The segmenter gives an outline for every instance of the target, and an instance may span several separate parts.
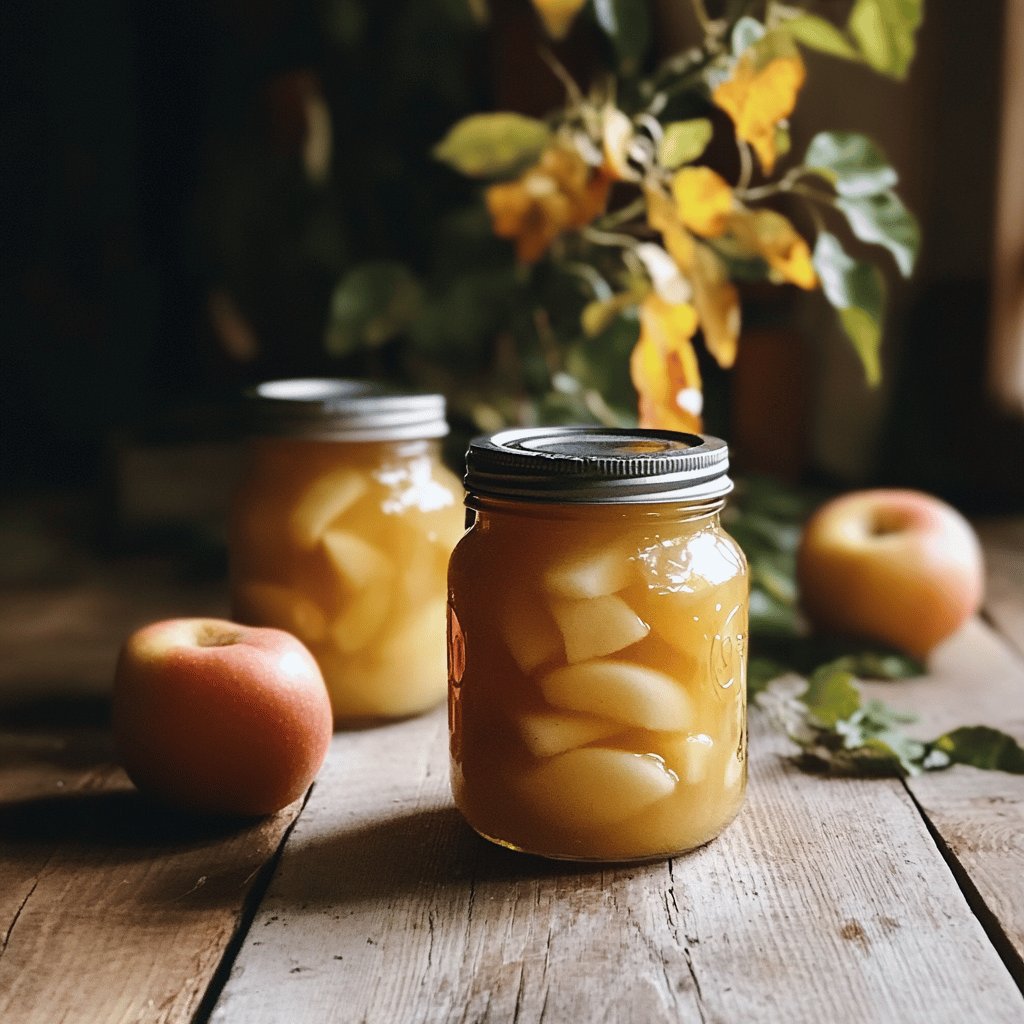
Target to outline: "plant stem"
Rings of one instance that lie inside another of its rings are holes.
[[[795,184],[802,175],[804,169],[800,167],[792,169],[782,178],[776,182],[770,182],[763,185],[742,190],[741,198],[754,201],[770,197],[779,193],[792,190]]]
[[[549,378],[553,378],[563,370],[562,353],[556,336],[551,326],[549,314],[547,310],[541,307],[535,307],[533,313],[534,328],[540,345],[541,351],[548,373]]]
[[[708,13],[704,0],[691,0],[694,13],[705,36],[709,35],[712,21]]]
[[[564,86],[570,100],[570,105],[577,108],[582,106],[584,102],[583,94],[574,80],[562,63],[557,59],[552,51],[546,47],[540,47],[539,54],[552,71],[555,76]]]
[[[753,174],[753,161],[750,149],[746,143],[737,136],[736,141],[740,158],[740,176],[735,189],[737,192],[746,193]]]
[[[790,186],[789,191],[815,202],[829,206],[833,206],[835,202],[835,197],[829,193],[797,183]]]
[[[606,232],[593,227],[587,227],[582,230],[581,235],[584,239],[599,245],[616,246],[626,248],[634,248],[637,244],[637,239],[630,235],[620,233]]]
[[[564,269],[576,277],[588,284],[595,299],[602,301],[610,300],[614,295],[613,289],[605,279],[592,265],[575,261],[564,263]]]
[[[604,216],[598,222],[602,230],[615,227],[634,219],[644,213],[646,209],[646,203],[642,195],[620,209]]]
[[[623,426],[622,418],[615,413],[607,403],[599,392],[592,388],[588,388],[583,391],[583,401],[587,408],[603,426],[618,427]]]

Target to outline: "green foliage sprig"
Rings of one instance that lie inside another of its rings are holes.
[[[859,679],[897,680],[923,675],[924,665],[899,652],[852,645],[848,639],[810,634],[800,620],[794,558],[804,517],[819,497],[764,480],[740,482],[738,499],[727,513],[727,525],[747,552],[751,576],[751,656],[748,669],[748,693],[754,705],[797,746],[796,762],[806,770],[850,774],[914,775],[958,764],[1024,774],[1024,749],[1012,736],[988,726],[962,726],[925,743],[910,736],[905,729],[918,721],[915,715],[895,710],[877,699],[864,700]]]

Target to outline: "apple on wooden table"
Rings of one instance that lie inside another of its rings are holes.
[[[957,510],[934,496],[914,490],[878,489],[852,492],[824,504],[804,527],[797,559],[797,575],[802,605],[813,624],[822,630],[874,639],[922,659],[977,612],[983,596],[984,568],[980,544],[971,526]]]
[[[122,765],[139,789],[172,806],[195,812],[251,816],[274,813],[303,794],[323,763],[333,731],[331,705],[320,669],[310,652],[295,636],[278,629],[245,626],[214,618],[180,618],[153,623],[131,634],[121,650],[114,681],[111,722]]]

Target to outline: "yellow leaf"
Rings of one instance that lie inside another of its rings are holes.
[[[577,15],[586,4],[587,0],[533,0],[533,4],[539,15],[548,34],[556,40],[564,38],[568,33]]]
[[[791,114],[795,106],[798,93],[805,80],[805,69],[801,58],[795,53],[770,59],[763,67],[756,67],[754,54],[749,49],[740,57],[730,78],[715,89],[713,95],[714,102],[728,113],[734,123],[737,136],[752,146],[765,173],[771,174],[776,160],[776,126]]]
[[[670,304],[652,293],[645,298],[640,308],[641,333],[630,359],[630,374],[639,398],[639,423],[644,427],[695,433],[700,431],[702,424],[700,414],[702,402],[700,372],[691,339],[697,327],[696,311],[688,303]]]
[[[724,369],[729,367],[735,362],[741,318],[738,291],[729,281],[725,265],[708,247],[697,243],[681,222],[674,203],[657,188],[645,189],[649,225],[662,233],[666,248],[692,285],[693,301],[709,352]]]
[[[684,274],[687,274],[695,258],[695,241],[683,225],[672,201],[658,188],[651,187],[644,190],[647,203],[648,226],[662,233],[666,248]]]
[[[612,296],[610,299],[592,301],[585,306],[581,314],[581,325],[585,334],[589,337],[595,337],[607,330],[619,315],[636,304],[637,297],[632,291]]]
[[[694,292],[694,301],[708,351],[722,368],[732,367],[736,357],[741,320],[739,297],[736,287],[728,280],[726,268],[720,259],[707,246],[697,246],[690,277]]]
[[[671,186],[676,208],[683,223],[690,231],[705,237],[718,237],[725,232],[729,216],[733,208],[733,193],[727,182],[709,167],[686,167],[674,175]]]
[[[524,264],[534,263],[541,258],[555,239],[564,232],[584,227],[602,212],[607,202],[610,181],[600,170],[593,172],[576,152],[556,144],[544,151],[536,165],[529,169],[517,180],[493,185],[486,190],[485,199],[495,235],[515,241],[518,261]]]
[[[760,254],[774,271],[784,280],[806,290],[813,290],[819,283],[813,266],[809,246],[787,218],[772,210],[760,209],[735,214],[730,221],[730,226],[739,239]]]
[[[697,312],[690,303],[682,303],[670,304],[655,293],[647,296],[641,305],[640,312],[641,329],[654,337],[660,349],[666,354],[679,349],[691,340],[698,327]]]

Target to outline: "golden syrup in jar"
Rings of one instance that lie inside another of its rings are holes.
[[[283,628],[301,639],[314,655],[324,673],[336,721],[414,715],[444,700],[446,685],[444,632],[447,559],[463,530],[462,488],[456,477],[441,464],[437,437],[447,431],[440,396],[408,396],[352,381],[302,380],[270,382],[257,389],[257,424],[263,435],[252,444],[250,469],[234,498],[229,540],[232,613],[241,622]]]
[[[745,556],[720,525],[718,512],[729,489],[726,446],[714,439],[640,431],[551,428],[505,432],[470,446],[467,488],[476,523],[455,549],[449,569],[450,721],[453,789],[456,803],[474,830],[502,845],[548,857],[613,861],[644,860],[684,852],[712,839],[734,818],[742,803],[746,779],[745,679],[748,583]]]

